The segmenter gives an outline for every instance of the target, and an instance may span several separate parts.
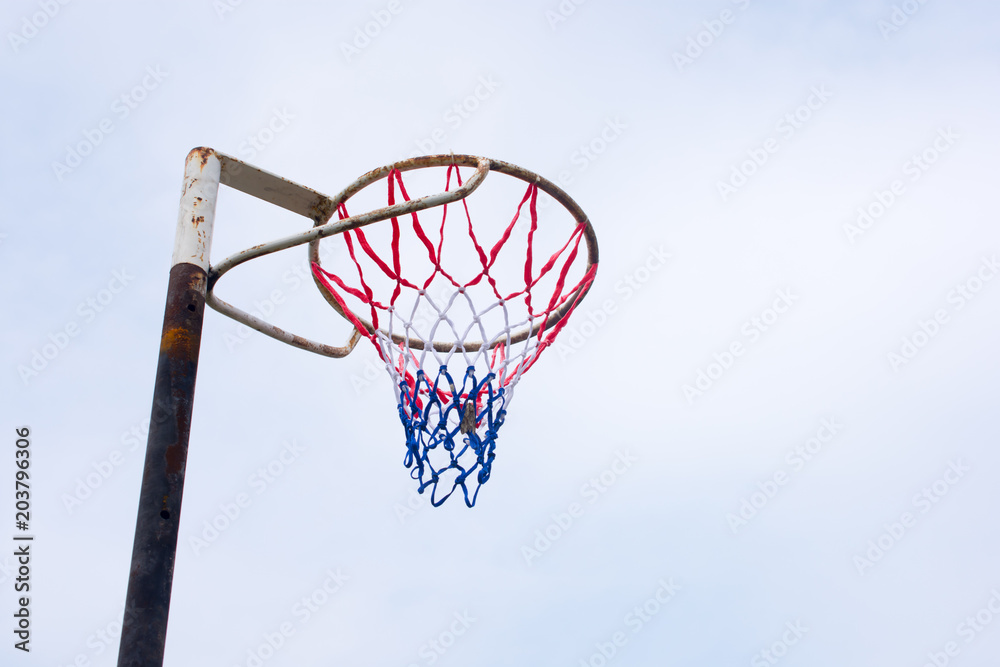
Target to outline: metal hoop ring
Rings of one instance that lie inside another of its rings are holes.
[[[315,218],[315,227],[327,226],[334,212],[362,189],[387,177],[394,170],[404,171],[454,165],[477,168],[477,174],[482,170],[499,172],[536,185],[539,189],[552,197],[569,212],[577,223],[585,225],[583,234],[587,247],[587,272],[598,263],[598,249],[595,230],[586,215],[576,202],[557,185],[533,172],[503,161],[469,155],[439,154],[408,159],[370,171],[351,184],[332,199],[332,207],[324,216]],[[519,343],[555,325],[567,315],[591,288],[588,282],[571,292],[563,305],[544,322],[518,330],[509,337],[504,336],[489,343],[489,350],[503,342],[510,344]],[[484,345],[485,341],[467,342],[453,342],[431,341],[432,349],[445,353],[455,349],[475,353]],[[392,334],[384,329],[380,332],[397,344],[406,342],[410,349],[423,350],[427,342],[421,339]],[[350,320],[339,304],[314,275],[314,282],[326,301],[342,316]],[[322,267],[319,252],[320,236],[309,241],[309,260]],[[366,328],[369,334],[374,334],[376,330],[372,322],[351,311],[352,316]],[[471,195],[475,188],[471,188],[452,201],[462,200]],[[343,232],[363,225],[345,225]],[[352,216],[340,222],[346,223],[356,217]],[[394,216],[378,216],[383,220]]]

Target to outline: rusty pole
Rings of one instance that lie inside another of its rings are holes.
[[[210,248],[216,201],[221,172],[220,159],[209,149],[195,149],[188,155],[172,264],[170,273],[149,431],[117,667],[162,667],[163,661],[196,376],[206,296]]]

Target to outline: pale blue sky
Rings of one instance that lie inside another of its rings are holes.
[[[6,206],[0,224],[4,429],[28,424],[33,432],[34,630],[31,655],[0,646],[0,664],[112,666],[124,599],[166,284],[185,154],[194,146],[208,145],[331,195],[368,170],[422,150],[487,155],[560,179],[592,219],[602,250],[597,282],[564,336],[568,347],[547,351],[520,383],[498,443],[496,464],[474,510],[452,500],[437,509],[414,497],[391,386],[367,343],[343,361],[318,358],[256,334],[233,343],[237,324],[210,310],[206,315],[165,664],[252,666],[271,635],[263,666],[601,664],[601,647],[620,665],[922,665],[953,642],[959,667],[988,667],[1000,652],[1000,624],[964,625],[1000,591],[996,422],[1000,280],[991,280],[1000,245],[996,211],[999,9],[987,2],[585,2],[555,22],[560,2],[289,2],[59,3],[16,0],[3,9],[4,143],[0,174]],[[349,330],[307,283],[282,280],[306,259],[300,249],[233,271],[221,296],[248,308],[278,288],[286,299],[274,321],[338,342]],[[213,258],[296,231],[305,221],[226,190],[219,202]],[[242,494],[250,501],[216,538],[204,529]],[[13,613],[9,558],[0,557],[0,609]],[[478,106],[463,117],[453,109],[479,90]],[[915,11],[890,32],[895,4]],[[599,155],[580,151],[603,133],[608,140]],[[902,366],[890,354],[907,355],[904,337],[920,349]],[[859,206],[878,218],[857,231]],[[257,471],[270,465],[281,472],[265,483]]]

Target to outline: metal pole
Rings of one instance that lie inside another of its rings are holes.
[[[118,662],[118,667],[162,667],[163,660],[196,376],[205,303],[210,249],[216,202],[221,172],[221,161],[211,149],[195,149],[188,155],[172,264],[170,274],[154,390],[154,395],[136,526]]]

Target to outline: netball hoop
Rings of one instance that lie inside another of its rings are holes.
[[[491,473],[498,431],[504,422],[516,384],[558,335],[593,283],[598,263],[597,235],[583,211],[562,189],[537,174],[502,161],[467,155],[434,155],[402,161],[366,173],[333,198],[209,148],[195,148],[188,155],[170,275],[118,665],[122,667],[161,666],[178,530],[195,383],[205,305],[279,341],[333,359],[348,355],[362,337],[373,344],[393,383],[406,439],[405,462],[422,493],[429,489],[433,505],[440,505],[458,488],[470,508]],[[325,301],[355,328],[344,345],[317,342],[278,327],[220,299],[214,292],[221,277],[247,260],[307,244],[314,279]],[[212,265],[210,259],[217,195],[222,184],[310,219],[311,225],[297,233],[249,248]],[[320,263],[320,243],[341,242],[347,253],[333,253],[340,263]],[[363,203],[384,185],[384,206]],[[420,184],[440,183],[418,197],[412,179]],[[359,202],[364,214],[348,213]]]

